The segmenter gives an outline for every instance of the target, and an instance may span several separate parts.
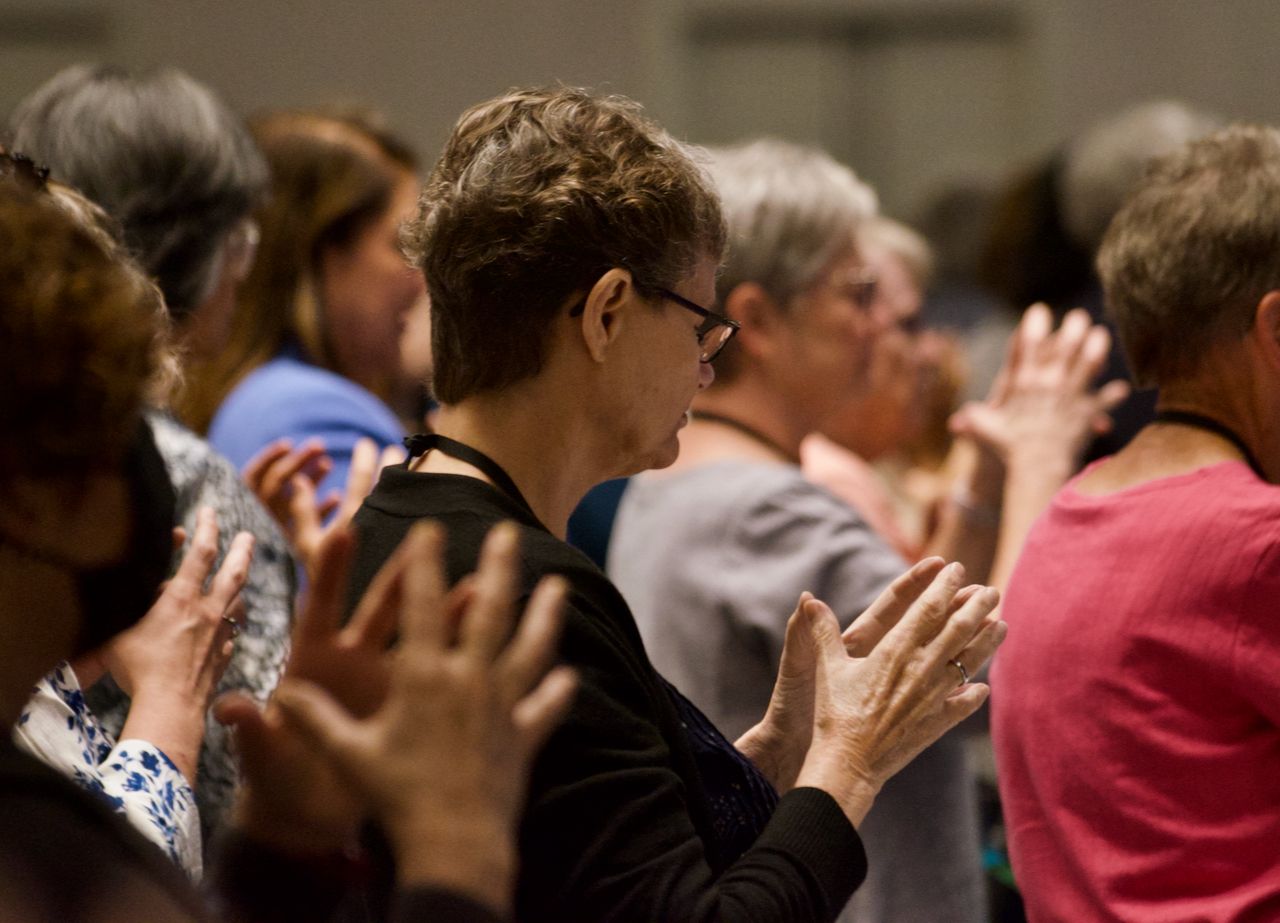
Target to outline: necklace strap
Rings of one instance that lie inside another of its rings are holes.
[[[1260,479],[1266,480],[1260,464],[1250,448],[1236,432],[1213,418],[1189,411],[1175,410],[1161,410],[1156,412],[1152,422],[1178,424],[1211,432],[1228,441],[1240,452],[1244,460]]]
[[[438,433],[413,435],[405,438],[404,443],[411,459],[435,450],[472,466],[480,471],[502,492],[529,514],[534,521],[541,524],[533,510],[509,474],[493,459],[479,450]]]
[[[777,442],[754,427],[735,418],[718,413],[706,411],[693,411],[691,415],[692,419],[701,421],[717,423],[737,431],[758,443],[772,450],[793,464],[800,464],[800,460],[797,454],[786,449]]]

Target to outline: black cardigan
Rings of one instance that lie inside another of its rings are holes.
[[[416,473],[402,465],[388,468],[355,519],[358,537],[350,600],[357,599],[415,522],[429,517],[447,528],[446,565],[450,584],[474,570],[483,537],[498,521],[513,520],[520,529],[522,564],[520,591],[524,601],[544,574],[564,574],[571,587],[559,657],[579,670],[581,686],[567,721],[552,736],[533,767],[527,811],[520,830],[517,919],[569,923],[580,921],[754,921],[832,921],[866,875],[866,861],[858,835],[832,797],[817,789],[797,789],[785,795],[753,845],[740,854],[723,856],[690,738],[668,687],[650,664],[628,606],[607,578],[587,557],[553,536],[523,507],[486,482],[464,476]]]

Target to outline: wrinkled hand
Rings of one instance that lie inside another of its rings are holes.
[[[764,719],[735,742],[735,746],[761,770],[779,792],[785,792],[793,787],[811,742],[813,725],[814,675],[817,652],[805,618],[800,611],[815,596],[807,591],[802,593],[796,608],[788,619],[778,673]]]
[[[349,789],[359,793],[389,833],[404,878],[454,885],[505,903],[514,871],[514,835],[532,757],[567,711],[575,687],[572,671],[563,667],[548,670],[554,656],[566,588],[562,578],[547,578],[536,589],[512,638],[518,553],[515,528],[498,525],[486,539],[475,577],[467,589],[460,619],[456,619],[457,597],[447,592],[441,563],[444,535],[438,525],[417,525],[404,544],[399,648],[385,703],[364,719],[318,686],[290,675],[276,696],[288,722],[322,750]],[[489,890],[503,880],[500,894]]]
[[[1105,327],[1092,324],[1087,313],[1079,308],[1069,312],[1055,333],[1051,313],[1044,304],[1030,307],[1010,339],[1008,354],[985,402],[965,404],[951,419],[951,429],[957,436],[968,436],[1006,462],[1014,452],[1031,453],[1039,459],[1054,460],[1073,468],[1091,435],[1105,431],[1112,425],[1108,413],[1130,393],[1128,384],[1117,379],[1095,390],[1091,384],[1105,361],[1110,347],[1110,335]]]
[[[815,598],[802,601],[790,630],[808,634],[813,658],[813,704],[812,739],[795,784],[813,785],[831,792],[855,824],[860,823],[882,785],[941,735],[978,709],[990,691],[982,682],[959,685],[960,672],[951,661],[960,660],[969,676],[975,675],[1005,637],[1006,624],[990,616],[1000,595],[989,587],[964,586],[964,569],[955,563],[940,570],[940,559],[926,559],[899,578],[842,634],[832,610]]]
[[[247,579],[255,539],[248,533],[237,533],[219,570],[208,579],[217,558],[219,533],[215,512],[207,507],[199,509],[192,542],[173,578],[167,582],[155,604],[137,624],[114,639],[103,651],[104,666],[132,699],[126,733],[148,740],[165,752],[191,780],[194,776],[195,755],[203,738],[204,718],[212,694],[229,661],[244,613],[240,592]]]
[[[315,489],[332,468],[332,462],[319,440],[310,440],[295,448],[285,438],[270,444],[249,462],[242,474],[243,479],[268,509],[284,531],[309,577],[313,579],[320,549],[327,535],[347,525],[370,492],[382,468],[403,460],[404,452],[397,446],[388,446],[380,454],[373,440],[362,437],[354,447],[346,487],[340,497],[336,491],[321,500]]]

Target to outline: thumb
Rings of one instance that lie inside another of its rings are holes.
[[[240,692],[232,692],[220,696],[213,704],[212,711],[216,721],[234,730],[234,745],[240,757],[242,769],[246,777],[251,779],[269,765],[272,743],[272,728],[262,706],[248,695]]]
[[[816,654],[828,656],[838,655],[844,657],[846,653],[841,631],[837,618],[829,606],[817,598],[810,598],[801,604],[800,609],[808,623],[809,637]]]
[[[538,686],[517,703],[513,711],[514,722],[521,735],[526,757],[530,757],[538,751],[554,729],[563,722],[574,700],[577,689],[577,673],[569,667],[561,666],[555,668],[544,677]]]
[[[325,755],[345,775],[358,775],[360,739],[363,728],[331,695],[319,686],[303,680],[294,679],[283,681],[276,691],[273,701],[290,727],[317,750]]]
[[[1004,437],[1001,424],[1002,420],[1000,412],[990,404],[982,402],[968,402],[949,419],[949,429],[954,436],[971,438],[988,448],[998,448],[1002,446]]]

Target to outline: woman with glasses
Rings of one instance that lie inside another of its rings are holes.
[[[799,465],[801,441],[873,396],[882,341],[894,338],[903,317],[888,304],[859,247],[859,233],[876,216],[876,195],[847,169],[822,152],[775,141],[760,141],[712,152],[711,172],[727,213],[730,243],[727,265],[717,281],[720,310],[743,326],[737,342],[719,363],[715,384],[697,396],[675,465],[633,479],[622,499],[610,547],[608,570],[632,608],[654,663],[729,735],[746,734],[770,701],[788,637],[787,607],[806,590],[829,603],[844,625],[866,609],[906,565],[897,552],[857,512],[807,478]],[[962,740],[952,735],[936,744],[886,786],[860,832],[876,862],[848,912],[858,921],[932,920],[985,922],[986,906],[975,790]],[[1007,371],[1011,390],[981,416],[984,426],[1026,433],[1027,461],[1012,460],[1010,506],[1028,512],[1027,492],[1036,492],[1042,506],[1069,473],[1072,453],[1105,403],[1086,390],[1090,372],[1105,353],[1105,337],[1078,319],[1055,339],[1038,327],[1020,345],[1026,361]],[[971,579],[987,581],[997,540],[1004,468],[994,455],[968,472],[928,551],[964,563]]]
[[[441,402],[436,434],[410,439],[411,460],[387,470],[357,516],[358,545],[352,593],[360,592],[415,522],[431,518],[447,526],[450,581],[470,571],[488,530],[505,519],[516,523],[523,559],[521,595],[547,574],[563,579],[569,592],[559,658],[578,669],[577,701],[537,762],[518,842],[517,920],[811,921],[833,919],[864,875],[865,859],[856,830],[882,782],[986,697],[980,683],[957,689],[959,677],[977,669],[1003,636],[992,591],[964,585],[960,572],[934,559],[907,573],[843,641],[830,611],[815,599],[789,600],[780,616],[793,611],[786,666],[767,714],[734,745],[651,667],[627,604],[600,570],[563,540],[569,515],[587,489],[606,479],[675,463],[690,401],[715,378],[710,362],[734,334],[737,325],[711,311],[725,236],[719,202],[689,151],[642,117],[630,101],[564,89],[515,91],[464,112],[430,177],[408,236],[431,293],[436,396]]]

